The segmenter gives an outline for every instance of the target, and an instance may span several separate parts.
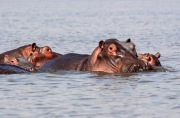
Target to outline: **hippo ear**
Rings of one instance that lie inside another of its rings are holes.
[[[154,55],[158,58],[160,58],[161,54],[158,52]]]
[[[6,55],[4,57],[4,62],[8,62],[9,61],[9,57],[10,56]]]
[[[150,59],[150,53],[146,53],[144,58],[149,61]]]
[[[32,52],[34,52],[35,51],[37,47],[36,43],[34,43],[30,46],[32,46]]]
[[[150,53],[148,53],[147,52],[146,57],[149,57],[150,55]]]
[[[128,43],[131,42],[131,39],[130,38],[125,41],[126,42]]]
[[[104,48],[105,43],[102,39],[100,42],[99,40],[99,46],[100,48]]]

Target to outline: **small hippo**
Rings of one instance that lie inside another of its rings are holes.
[[[35,44],[37,43],[33,43],[33,44],[22,46],[16,49],[11,50],[3,53],[1,54],[0,55],[0,62],[1,64],[5,63],[13,65],[20,66],[22,67],[23,65],[23,68],[27,68],[29,65],[30,69],[32,67],[27,63],[26,65],[25,63],[27,60],[32,64],[36,66],[37,66],[37,68],[43,64],[47,61],[51,59],[56,57],[61,56],[61,54],[54,52],[52,52],[51,48],[48,46],[39,47]],[[35,63],[34,61],[35,59]],[[24,64],[21,64],[22,63]]]
[[[76,54],[72,53],[63,55],[63,56],[52,59],[45,63],[40,69],[40,71],[52,70],[56,71],[61,70],[71,70],[90,71],[96,71],[94,72],[100,71],[108,73],[118,73],[123,72],[125,73],[142,71],[153,70],[153,68],[150,64],[146,63],[141,60],[140,60],[133,54],[121,45],[117,39],[108,39],[105,41],[101,41],[99,42],[99,46],[93,51],[91,55]]]
[[[155,55],[148,53],[140,54],[139,52],[138,57],[139,59],[145,61],[143,62],[148,62],[150,64],[154,66],[161,66],[161,64],[159,60],[159,59],[161,55],[158,51]]]
[[[28,58],[20,57],[16,57],[16,55],[12,55],[14,54],[10,55],[5,55],[4,60],[4,64],[6,64],[15,65],[20,67],[29,71],[34,71],[32,72],[36,71],[35,66],[29,62]]]
[[[19,47],[19,48],[4,52],[5,53],[0,54],[0,63],[4,63],[4,56],[7,55],[12,55],[13,53],[14,57],[16,54],[16,56],[20,56],[25,58],[29,57],[29,55],[33,52],[35,52],[39,47],[35,44],[37,43],[32,43],[34,44],[31,44]]]
[[[44,46],[40,48],[39,49],[39,50],[35,52],[31,53],[30,57],[29,58],[30,62],[36,66],[37,68],[41,67],[44,63],[51,59],[55,58],[59,56],[61,56],[63,55],[52,51],[52,49],[48,46]]]

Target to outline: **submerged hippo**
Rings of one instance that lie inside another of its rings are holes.
[[[4,59],[5,55],[11,55],[25,57],[25,58],[29,57],[29,56],[31,53],[36,51],[38,49],[36,48],[40,48],[35,44],[37,43],[32,43],[34,44],[31,44],[19,47],[19,48],[4,52],[5,53],[0,54],[0,63],[4,63]]]
[[[35,71],[36,69],[33,67],[31,66],[36,66],[34,67],[38,68],[47,61],[58,56],[61,56],[61,54],[54,52],[52,52],[51,48],[48,46],[39,47],[35,44],[37,43],[32,43],[34,44],[22,46],[16,49],[11,50],[0,54],[0,63],[3,64],[9,64],[19,66],[23,68],[31,71]]]
[[[12,55],[14,54],[10,55],[5,55],[4,60],[4,64],[6,64],[18,66],[29,71],[36,71],[35,65],[31,64],[28,59],[29,58],[20,57],[16,57],[16,55]]]
[[[29,57],[29,61],[33,64],[38,68],[42,66],[43,64],[49,60],[50,60],[59,56],[61,56],[63,55],[52,51],[52,50],[49,46],[45,46],[40,48],[39,49],[39,50],[35,52],[31,53],[31,55]]]
[[[14,65],[4,64],[0,64],[0,74],[12,74],[25,73],[29,73],[31,72],[20,67]]]
[[[115,39],[107,39],[109,40],[99,42],[99,46],[93,51],[91,55],[76,54],[72,53],[64,55],[60,57],[55,58],[45,63],[40,69],[40,71],[52,70],[56,71],[61,70],[71,70],[90,71],[100,71],[108,73],[133,72],[143,71],[152,70],[153,68],[154,67],[147,63],[146,63],[143,61],[138,59],[135,55],[131,53],[125,48],[120,44],[119,40]]]
[[[145,61],[143,62],[148,62],[150,64],[154,66],[161,66],[161,64],[159,60],[160,56],[161,56],[159,52],[158,51],[155,55],[153,54],[148,53],[140,54],[139,52],[138,57],[139,59]]]

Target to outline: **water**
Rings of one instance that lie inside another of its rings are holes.
[[[179,62],[180,54],[180,4],[179,0],[99,0],[33,0],[29,1],[23,0],[0,0],[0,53],[28,44],[35,42],[40,46],[49,45],[56,52],[64,54],[73,52],[75,53],[90,54],[98,44],[101,39],[113,38],[117,38],[121,40],[125,40],[130,37],[136,45],[137,51],[142,53],[149,52],[154,54],[159,51],[161,54],[160,63],[169,71],[163,72],[144,72],[131,74],[109,75],[98,75],[94,73],[70,71],[71,72],[49,73],[21,74],[7,75],[0,75],[0,117],[7,118],[11,117],[15,118],[48,117],[86,117],[90,118],[101,117],[109,117],[142,118],[146,117],[153,118],[179,118],[180,114],[180,60]]]

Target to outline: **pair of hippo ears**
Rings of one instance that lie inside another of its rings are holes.
[[[102,39],[100,42],[99,40],[99,47],[102,48],[104,47],[105,43]],[[124,42],[129,43],[131,42],[131,39],[129,38]]]
[[[141,57],[148,58],[153,55],[149,53],[145,53],[144,56],[142,54],[138,54],[138,57],[143,58]],[[158,52],[154,55],[156,58],[160,58],[161,56],[162,55]]]
[[[154,55],[156,58],[160,58],[161,54],[158,52]],[[148,57],[152,54],[148,53],[147,53],[146,57],[147,55]]]

